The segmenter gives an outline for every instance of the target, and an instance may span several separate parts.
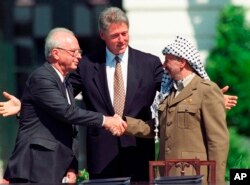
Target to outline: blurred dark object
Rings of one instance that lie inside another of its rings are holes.
[[[87,180],[80,183],[78,184],[81,185],[87,184],[102,185],[129,185],[130,183],[130,177],[123,177],[119,178],[115,178],[99,179]]]
[[[203,175],[193,175],[191,176],[165,176],[156,178],[154,181],[155,184],[200,184],[202,183],[202,179]]]

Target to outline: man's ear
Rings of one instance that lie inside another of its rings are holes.
[[[187,60],[182,58],[179,60],[181,63],[180,67],[183,68],[184,68],[187,63]]]
[[[105,40],[105,33],[103,31],[99,31],[100,38],[103,40]]]
[[[51,52],[51,56],[57,60],[60,58],[58,54],[59,53],[58,49],[52,49]]]

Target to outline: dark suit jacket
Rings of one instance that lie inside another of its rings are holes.
[[[151,114],[150,107],[154,99],[156,92],[160,87],[163,72],[163,68],[159,58],[153,55],[136,50],[129,47],[127,83],[127,88],[124,113],[125,115],[146,120],[151,119]],[[107,83],[106,68],[106,52],[104,47],[103,50],[99,50],[99,52],[93,55],[84,57],[80,63],[77,71],[71,75],[69,79],[73,86],[74,92],[76,94],[82,91],[87,110],[90,110],[100,112],[106,115],[114,115],[114,111],[110,97]],[[88,128],[87,133],[88,169],[92,173],[100,173],[119,152],[119,146],[125,147],[128,146],[138,146],[138,139],[137,142],[134,136],[123,136],[119,138],[115,137],[104,129],[92,128]],[[145,150],[143,156],[138,156],[142,158],[150,153],[153,155],[154,151],[154,144],[153,140],[150,140],[140,146]]]
[[[88,111],[81,109],[74,104],[74,101],[71,87],[68,88],[72,103],[69,106],[66,96],[66,92],[62,83],[58,75],[49,63],[46,63],[33,72],[27,80],[22,99],[21,115],[20,120],[20,125],[18,131],[15,148],[9,160],[5,176],[6,179],[13,178],[20,178],[29,179],[30,181],[48,183],[60,183],[72,160],[76,156],[72,149],[73,145],[73,141],[76,135],[73,124],[80,125],[101,127],[103,119],[103,114]]]

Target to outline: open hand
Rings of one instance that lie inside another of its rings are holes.
[[[3,96],[9,100],[5,102],[0,102],[0,115],[3,115],[4,117],[17,114],[20,111],[21,107],[21,103],[19,99],[18,99],[14,96],[6,92],[3,92]]]
[[[224,93],[228,91],[229,87],[230,86],[226,86],[221,89],[222,92],[224,95],[225,108],[228,110],[229,110],[233,107],[237,105],[237,101],[238,97],[236,96],[228,95],[224,94]]]

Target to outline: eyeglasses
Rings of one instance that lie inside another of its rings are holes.
[[[65,51],[71,55],[73,57],[77,57],[80,53],[81,57],[83,52],[81,49],[70,50],[58,47],[56,49],[64,50]]]

